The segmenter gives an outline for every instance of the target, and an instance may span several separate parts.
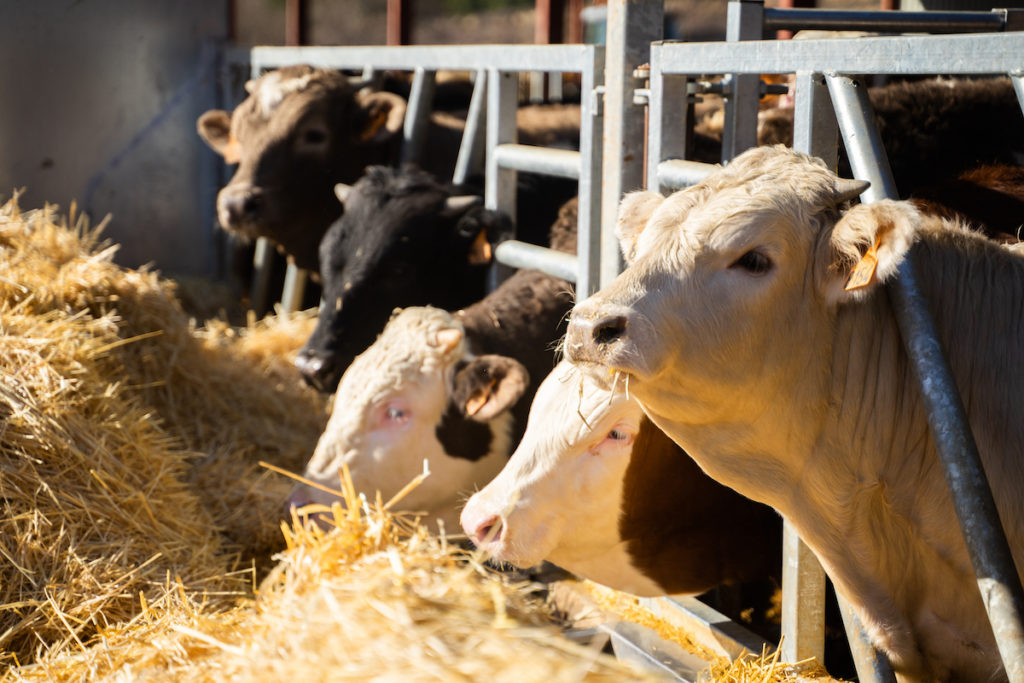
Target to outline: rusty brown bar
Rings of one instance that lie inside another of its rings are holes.
[[[308,40],[307,4],[306,0],[286,0],[285,7],[285,45],[302,45],[307,44]]]
[[[387,0],[386,11],[386,45],[406,45],[411,44],[411,26],[412,0]]]

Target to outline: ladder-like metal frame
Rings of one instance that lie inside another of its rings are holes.
[[[364,80],[381,70],[402,70],[414,73],[403,133],[402,162],[417,162],[422,149],[438,69],[469,71],[475,73],[475,84],[452,182],[462,184],[483,165],[485,169],[485,206],[503,211],[515,220],[516,174],[521,170],[579,180],[578,251],[575,256],[509,239],[496,249],[495,260],[507,266],[537,268],[576,283],[578,292],[594,292],[598,283],[601,212],[599,179],[601,170],[603,121],[599,101],[590,94],[598,91],[604,79],[604,47],[592,45],[484,45],[476,46],[404,46],[392,47],[266,46],[234,51],[229,62],[249,65],[253,79],[268,69],[303,63],[326,68],[362,70]],[[581,74],[580,151],[563,150],[517,144],[518,73],[546,71],[556,64],[559,72]],[[257,243],[253,309],[264,310],[271,249],[266,239]],[[289,265],[281,304],[284,311],[297,309],[307,274]]]

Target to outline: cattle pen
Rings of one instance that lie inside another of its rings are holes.
[[[623,560],[660,590],[632,594],[604,586],[550,552],[545,563],[514,569],[457,515],[475,485],[461,485],[454,518],[397,505],[450,480],[425,455],[451,415],[487,435],[486,457],[497,462],[523,433],[505,413],[500,429],[475,416],[505,378],[476,371],[486,391],[442,405],[440,422],[410,433],[416,478],[373,451],[400,493],[356,491],[366,473],[331,460],[324,481],[294,474],[328,432],[331,407],[365,418],[356,397],[312,381],[301,364],[319,309],[352,314],[356,328],[372,329],[356,295],[387,302],[384,288],[313,272],[285,262],[283,246],[263,237],[248,244],[244,305],[248,326],[198,318],[214,291],[193,292],[143,265],[136,271],[115,265],[116,246],[102,240],[74,204],[62,219],[54,207],[22,211],[18,194],[0,206],[0,307],[11,348],[0,389],[0,491],[11,541],[0,545],[6,568],[0,603],[0,680],[402,680],[804,681],[837,675],[871,683],[905,680],[898,650],[890,663],[861,604],[838,597],[841,573],[828,573],[794,527],[768,506],[782,560],[773,597],[749,609],[734,584],[694,597],[673,595],[619,543],[600,576],[622,578],[609,567]],[[530,268],[557,279],[558,295],[574,304],[596,303],[638,253],[639,233],[619,237],[631,199],[693,188],[759,144],[769,95],[788,98],[791,149],[822,159],[832,179],[860,204],[919,198],[903,184],[894,136],[868,86],[932,76],[999,81],[1012,114],[1024,116],[1024,10],[948,11],[816,9],[814,0],[727,0],[722,41],[670,41],[668,0],[594,0],[607,31],[593,43],[572,29],[567,44],[554,44],[551,7],[579,16],[584,0],[537,0],[537,44],[408,45],[410,0],[388,0],[388,45],[304,45],[303,0],[282,0],[287,17],[285,46],[233,44],[235,0],[217,0],[227,10],[227,37],[204,44],[200,68],[103,172],[115,168],[191,89],[212,106],[242,110],[245,89],[258,101],[258,80],[273,70],[304,65],[326,70],[356,96],[397,87],[405,106],[386,164],[427,165],[445,71],[459,78],[458,151],[443,190],[472,210],[497,215],[494,228],[450,229],[487,256],[473,261],[474,292],[501,292]],[[919,262],[907,256],[880,295],[895,314],[892,337],[928,420],[921,439],[934,447],[962,539],[977,586],[995,645],[969,647],[998,655],[1006,681],[1024,683],[1024,591],[1012,552],[1020,553],[1021,528],[1000,520],[993,495],[1008,479],[988,481],[967,414],[973,386],[959,392],[934,320]],[[538,245],[515,220],[532,199],[526,176],[557,197],[554,179],[576,189],[551,232],[576,220],[574,253]],[[536,102],[579,105],[578,141],[526,144],[516,117]],[[217,190],[229,184],[229,156],[197,156],[198,213],[219,217],[204,248],[228,250]],[[449,349],[434,328],[414,348],[457,350],[444,383],[495,350],[474,345],[465,305],[442,331],[459,335]],[[350,374],[349,384],[373,395],[367,414],[404,423],[434,396],[398,405],[372,383]],[[484,305],[477,327],[504,332],[514,346],[542,348]],[[571,335],[542,349],[599,368],[615,398],[621,371],[573,356]],[[403,351],[357,356],[382,378],[392,357],[433,370],[439,361],[413,362]],[[334,178],[326,187],[355,223],[360,193]],[[509,506],[472,526],[490,533],[525,493],[495,497]],[[699,127],[703,105],[717,107],[713,153]],[[588,429],[583,380],[558,387],[579,396],[574,412]],[[519,289],[518,301],[530,300],[531,320],[552,327],[536,296]],[[328,494],[314,502],[286,492],[296,481]],[[721,669],[751,661],[765,670],[743,677]],[[239,265],[237,252],[217,254],[220,274]],[[722,514],[715,513],[711,537],[729,543]],[[383,125],[378,111],[371,126],[352,135],[364,143]],[[559,503],[591,490],[557,485]],[[383,203],[365,224],[385,234]],[[455,270],[422,243],[437,273]],[[778,559],[748,543],[747,551],[775,567]],[[1012,144],[1016,166],[1024,166],[1024,137]],[[610,421],[598,431],[607,441],[624,423]],[[378,307],[395,322],[406,303]],[[570,322],[569,308],[552,314],[560,331]],[[616,526],[581,514],[591,529]],[[400,270],[389,260],[381,270],[388,279]],[[427,386],[406,374],[394,384]],[[524,385],[539,384],[532,365]],[[666,547],[671,536],[647,534]]]
[[[759,74],[795,74],[794,147],[837,164],[837,140],[843,139],[855,176],[872,182],[862,201],[898,196],[860,78],[865,75],[1008,74],[1024,107],[1024,40],[1021,11],[961,12],[869,12],[766,8],[760,1],[733,0],[729,3],[727,42],[693,44],[661,42],[661,3],[611,1],[608,10],[608,40],[606,46],[438,47],[260,47],[232,54],[231,63],[248,65],[254,76],[265,69],[299,62],[360,71],[366,78],[379,69],[407,70],[414,74],[409,116],[404,130],[413,161],[437,69],[462,69],[475,73],[475,86],[455,179],[464,180],[475,162],[484,166],[487,206],[514,212],[515,171],[530,171],[577,179],[581,196],[578,258],[510,240],[499,246],[495,258],[507,267],[535,267],[577,283],[577,292],[589,294],[613,279],[622,267],[613,233],[616,205],[624,191],[644,186],[663,192],[699,182],[712,167],[686,158],[687,104],[706,91],[724,93],[723,162],[756,143],[757,100],[766,90]],[[1021,628],[1022,595],[963,414],[915,283],[916,275],[908,262],[890,293],[903,317],[902,332],[928,397],[932,430],[940,441],[950,483],[983,590],[992,592],[988,605],[1010,680],[1024,681],[1024,632]],[[515,142],[516,73],[551,70],[581,73],[581,140],[578,152],[528,147]],[[822,655],[825,574],[811,553],[787,526],[783,586],[783,657],[790,661]],[[848,609],[843,612],[861,681],[891,680],[887,663],[868,646]],[[790,41],[760,40],[768,29],[809,29],[880,31],[880,37]],[[688,623],[714,623],[721,615],[702,613],[699,605],[655,598],[648,606],[657,613],[687,614]],[[725,73],[725,79],[710,84],[705,75]],[[944,34],[905,36],[906,32]]]

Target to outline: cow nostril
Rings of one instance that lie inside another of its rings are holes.
[[[257,194],[247,194],[244,198],[241,204],[241,211],[244,216],[251,218],[257,216],[261,211],[263,202],[261,196]]]
[[[601,345],[608,344],[623,336],[626,330],[627,322],[625,316],[613,316],[597,321],[593,326],[592,338],[595,343]]]
[[[504,525],[500,516],[495,516],[486,520],[479,525],[473,535],[477,545],[482,546],[494,542],[500,541],[504,530]]]

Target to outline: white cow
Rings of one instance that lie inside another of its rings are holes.
[[[574,309],[566,344],[568,358],[602,377],[619,374],[650,416],[715,479],[782,512],[819,557],[837,587],[858,613],[874,643],[885,651],[903,680],[1002,680],[1005,676],[889,299],[879,284],[892,277],[901,261],[913,253],[971,423],[1017,566],[1024,567],[1024,345],[1024,258],[954,224],[923,216],[908,203],[886,201],[841,211],[841,204],[864,188],[848,188],[819,161],[783,148],[758,148],[745,153],[698,185],[666,197],[643,191],[624,199],[617,233],[631,265],[613,283]]]
[[[779,575],[782,521],[772,509],[750,501],[707,477],[685,453],[647,419],[636,400],[628,396],[622,386],[609,390],[562,361],[537,389],[524,437],[501,473],[466,503],[461,518],[464,531],[493,558],[525,568],[547,560],[588,579],[637,595],[698,594],[717,585]]]

